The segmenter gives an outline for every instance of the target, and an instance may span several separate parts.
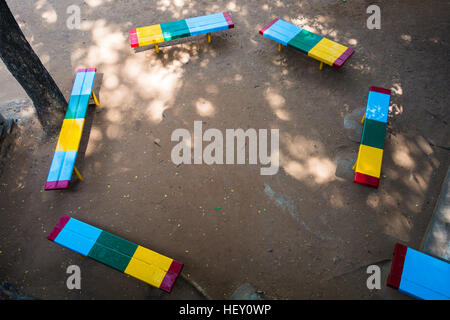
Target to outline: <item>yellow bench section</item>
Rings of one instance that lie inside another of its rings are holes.
[[[149,249],[145,248],[139,245],[136,250],[127,267],[124,272],[125,273],[154,286],[159,288],[164,280],[174,260],[169,258]],[[147,263],[151,261],[151,264]]]

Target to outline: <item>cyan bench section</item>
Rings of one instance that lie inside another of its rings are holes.
[[[85,121],[85,116],[91,95],[93,96],[95,104],[99,105],[98,101],[93,91],[93,86],[96,73],[96,68],[90,68],[86,69],[79,69],[76,75],[69,102],[66,112],[53,158],[45,186],[45,190],[67,189],[74,171],[80,180],[84,179],[74,165],[77,155]]]
[[[340,44],[308,31],[285,21],[277,18],[259,31],[264,36],[279,43],[279,51],[281,51],[282,45],[294,48],[321,62],[320,67],[321,71],[323,68],[323,63],[339,69],[354,52],[354,50]]]
[[[139,28],[129,30],[131,48],[154,44],[157,52],[159,52],[158,42],[159,43],[165,42],[176,39],[204,34],[208,34],[208,42],[211,42],[211,33],[218,31],[234,28],[234,24],[228,12],[213,14],[160,24]]]

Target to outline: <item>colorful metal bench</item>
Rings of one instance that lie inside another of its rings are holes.
[[[234,28],[234,24],[228,12],[224,12],[222,13],[212,14],[165,23],[144,27],[129,30],[130,41],[132,48],[153,44],[155,45],[156,52],[159,53],[159,49],[158,44],[164,42],[176,39],[204,34],[208,34],[208,43],[211,43],[211,33],[218,31]]]
[[[170,292],[184,264],[119,237],[78,220],[64,215],[60,219],[47,238],[56,243],[111,267],[121,272],[143,281],[157,288]]]
[[[425,254],[397,243],[394,250],[394,258],[391,267],[391,271],[388,277],[387,285],[404,293],[419,299],[428,300],[450,300],[450,264],[444,261]]]
[[[87,69],[79,69],[76,75],[69,102],[51,165],[45,186],[45,190],[67,189],[73,173],[74,172],[81,181],[83,178],[75,166],[75,162],[82,134],[87,109],[91,95],[96,105],[100,106],[93,90],[93,86],[96,73],[96,68],[89,68]]]
[[[362,120],[363,128],[360,146],[357,160],[353,168],[355,171],[354,183],[356,183],[378,188],[384,147],[384,143],[387,123],[389,110],[390,96],[390,89],[371,86],[366,109]]]
[[[259,31],[260,34],[273,40],[279,43],[278,50],[281,51],[282,46],[289,46],[302,52],[315,59],[320,61],[320,70],[323,70],[323,63],[339,69],[354,52],[354,50],[316,34],[315,34],[283,20],[277,18]]]

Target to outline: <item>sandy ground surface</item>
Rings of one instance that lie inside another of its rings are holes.
[[[96,67],[98,71],[95,88],[102,107],[90,107],[77,164],[86,179],[80,183],[74,175],[69,191],[47,192],[43,190],[57,139],[43,136],[25,94],[2,64],[0,70],[2,114],[19,118],[15,142],[0,179],[0,280],[13,284],[21,294],[44,299],[135,299],[197,298],[195,292],[182,280],[176,283],[171,296],[48,241],[46,237],[61,215],[67,214],[185,263],[183,274],[216,299],[226,299],[245,282],[276,299],[403,299],[407,298],[384,286],[396,241],[418,249],[430,220],[449,162],[449,151],[437,146],[448,146],[449,20],[450,1],[381,1],[381,30],[366,29],[367,8],[374,1],[173,1],[49,0],[29,1],[7,0],[10,7],[28,39],[68,100],[75,73],[79,67]],[[280,129],[280,171],[274,176],[260,176],[260,165],[174,165],[171,160],[171,133],[179,127],[193,131],[194,120],[203,120],[203,129]],[[390,116],[380,186],[377,190],[354,184],[351,166],[356,159],[361,129],[359,124],[371,85],[392,89]],[[277,16],[355,49],[355,54],[339,71],[328,67],[319,72],[319,62],[287,47],[278,53],[276,43],[259,35],[257,31]],[[159,56],[151,47],[136,51],[130,48],[127,29],[229,10],[236,28],[212,34],[212,44],[203,36],[163,44]],[[382,291],[366,289],[366,268],[375,263],[383,269]],[[82,290],[66,289],[66,267],[72,264],[81,266]],[[72,31],[66,27],[67,7],[74,4],[81,8],[81,29]]]

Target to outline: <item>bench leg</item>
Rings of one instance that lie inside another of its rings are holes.
[[[92,92],[92,96],[96,105],[96,106],[100,106],[100,105],[96,96],[93,90]]]
[[[280,53],[282,49],[282,45],[280,42],[278,45],[278,50]]]
[[[206,34],[208,35],[208,43],[211,43],[211,33]]]
[[[361,123],[363,126],[365,118],[365,114],[364,114],[361,120]]]
[[[353,171],[355,171],[356,167],[356,161],[352,168]]]
[[[155,43],[155,48],[157,53],[159,53],[159,47],[157,43]]]
[[[81,174],[75,166],[74,167],[74,171],[77,176],[79,180],[83,181],[84,180]]]
[[[323,66],[324,66],[323,62],[320,62],[320,70],[323,70]]]

